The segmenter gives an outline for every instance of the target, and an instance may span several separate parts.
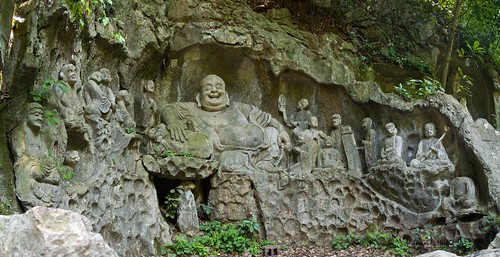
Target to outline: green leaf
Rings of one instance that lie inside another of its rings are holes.
[[[105,27],[106,26],[109,24],[109,18],[107,17],[103,17],[102,19],[102,23]]]

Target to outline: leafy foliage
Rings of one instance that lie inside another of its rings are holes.
[[[497,215],[493,212],[489,212],[487,216],[484,219],[483,231],[482,232],[487,241],[491,241],[500,230],[500,215]]]
[[[136,133],[136,128],[130,127],[126,127],[125,130],[127,134],[131,134]]]
[[[465,238],[461,238],[457,241],[450,241],[449,246],[449,250],[456,253],[461,255],[466,254],[472,253],[473,249],[473,242]]]
[[[412,249],[408,245],[406,240],[395,234],[389,234],[379,231],[376,226],[373,226],[366,234],[362,235],[357,235],[349,234],[345,236],[341,236],[335,237],[332,241],[332,248],[339,250],[346,249],[352,245],[360,245],[366,247],[377,249],[389,250],[396,256],[411,256]]]
[[[14,213],[12,210],[11,206],[8,203],[2,202],[0,204],[0,215],[10,215]]]
[[[422,79],[411,79],[406,81],[405,85],[401,84],[395,86],[395,91],[400,95],[407,101],[412,101],[418,99],[424,99],[431,95],[435,94],[438,92],[444,92],[444,88],[441,86],[440,82],[429,77]]]
[[[180,195],[183,191],[180,189],[174,188],[169,191],[169,192],[165,197],[165,202],[164,200],[165,208],[162,210],[165,217],[170,219],[174,219],[176,215],[178,206],[180,201]]]
[[[103,25],[108,25],[110,21],[109,16],[108,18],[108,13],[113,4],[112,0],[61,0],[67,7],[71,14],[71,18],[72,22],[77,22],[81,28],[85,27],[85,18],[93,12],[100,12],[101,14],[100,19]]]
[[[201,219],[208,219],[209,216],[214,209],[214,207],[210,204],[203,204],[202,202],[198,208],[197,213],[198,211],[198,217]]]
[[[55,110],[45,110],[44,109],[43,114],[47,121],[50,126],[54,127],[62,121],[58,118],[58,112]]]
[[[69,91],[69,87],[66,85],[64,81],[58,80],[55,79],[47,75],[46,74],[46,78],[40,85],[30,92],[31,95],[33,99],[33,101],[43,104],[49,101],[50,100],[50,96],[54,86],[58,86],[65,94]]]
[[[272,244],[266,241],[261,241],[257,238],[255,233],[260,227],[255,217],[251,220],[243,220],[240,224],[236,225],[230,223],[224,224],[216,221],[200,224],[200,229],[203,234],[195,237],[190,241],[186,237],[180,236],[176,236],[175,243],[165,244],[162,254],[170,256],[191,256],[195,255],[202,256],[215,256],[224,253],[236,253],[241,254],[248,251],[251,255],[259,253],[262,246]]]
[[[62,165],[57,167],[57,170],[62,173],[62,178],[65,180],[71,180],[73,178],[74,174],[70,168],[70,167],[66,165]]]

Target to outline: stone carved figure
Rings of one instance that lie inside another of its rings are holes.
[[[105,75],[100,71],[94,71],[89,78],[84,88],[84,95],[86,106],[94,105],[97,110],[99,110],[100,116],[109,121],[111,117],[111,109],[115,104],[115,98],[113,93],[109,87],[105,86],[104,79],[105,81]]]
[[[309,127],[310,118],[312,117],[312,113],[308,109],[309,105],[309,101],[307,99],[303,99],[299,100],[297,107],[297,112],[292,113],[288,117],[286,110],[286,100],[283,94],[279,96],[278,103],[278,110],[282,113],[284,122],[288,127],[293,128],[294,135],[298,135]]]
[[[298,139],[298,146],[291,149],[298,154],[298,162],[291,167],[289,173],[294,174],[301,174],[299,175],[309,174],[312,170],[312,169],[317,167],[317,163],[319,151],[320,143],[321,139],[326,139],[326,134],[318,129],[318,121],[315,116],[311,116],[309,123],[309,128],[301,132],[296,136]]]
[[[377,162],[377,164],[396,164],[405,165],[403,159],[402,160],[403,141],[402,137],[397,135],[397,129],[393,123],[387,123],[385,126],[386,130],[390,135],[384,139],[382,143],[381,150],[381,158]]]
[[[95,149],[91,149],[98,160],[103,160],[109,153],[113,144],[113,140],[111,134],[111,128],[110,123],[101,116],[101,112],[96,105],[87,105],[85,109],[86,118],[90,125],[92,129],[92,137],[93,145]]]
[[[120,90],[117,95],[116,98],[116,111],[114,115],[116,121],[124,128],[135,128],[136,124],[132,116],[130,108],[133,104],[132,98],[127,90]]]
[[[139,95],[135,100],[135,113],[138,113],[135,116],[137,123],[137,127],[140,133],[146,131],[150,128],[156,124],[157,117],[157,106],[152,96],[155,86],[153,81],[150,80],[145,83],[142,94]]]
[[[75,65],[71,64],[66,64],[61,67],[59,74],[59,79],[64,81],[68,87],[67,93],[58,86],[54,86],[54,90],[56,94],[58,110],[62,117],[67,128],[71,130],[86,134],[87,130],[85,123],[84,116],[82,89],[81,83],[77,74]]]
[[[476,192],[475,185],[472,179],[468,177],[457,177],[451,181],[450,188],[450,196],[443,199],[441,208],[443,213],[448,221],[459,218],[468,214],[475,212],[478,206],[478,202]]]
[[[166,124],[169,135],[170,148],[175,152],[192,152],[196,149],[203,149],[202,153],[193,154],[193,156],[202,158],[211,157],[218,160],[222,170],[240,172],[251,172],[257,170],[256,166],[266,166],[273,167],[274,163],[265,158],[271,155],[273,151],[279,150],[280,141],[288,144],[289,138],[283,126],[269,114],[251,105],[235,102],[230,102],[224,81],[216,75],[208,75],[201,82],[201,91],[196,96],[196,103],[175,103],[165,106],[161,111],[161,121]],[[258,162],[266,162],[270,165],[262,165]],[[279,151],[275,157],[279,158]]]
[[[324,140],[324,147],[319,150],[318,163],[318,167],[321,168],[334,168],[343,169],[345,168],[342,162],[341,154],[340,153],[337,149],[333,148],[332,139],[331,137],[327,136]]]
[[[52,207],[61,207],[65,199],[64,194],[59,186],[61,178],[57,169],[62,165],[67,141],[65,128],[61,125],[52,127],[48,126],[44,129],[43,122],[43,107],[37,103],[30,103],[28,106],[28,114],[25,119],[19,126],[14,129],[11,139],[11,144],[15,160],[16,190],[16,194],[25,207],[31,208],[37,205]],[[51,137],[50,133],[57,133],[59,137],[56,141]],[[58,130],[58,132],[52,132],[49,130]]]
[[[333,114],[331,118],[332,120],[332,129],[330,133],[330,137],[332,138],[332,146],[333,148],[338,150],[341,156],[342,163],[345,165],[347,163],[347,159],[346,159],[344,147],[342,141],[342,134],[343,130],[342,121],[340,114]]]
[[[439,139],[435,137],[436,135],[436,129],[434,123],[427,123],[424,127],[425,138],[419,142],[416,155],[416,159],[412,160],[410,164],[412,167],[423,168],[429,168],[450,167],[454,167],[448,156],[442,142],[443,137],[444,139],[445,133]]]
[[[362,127],[365,133],[365,137],[362,141],[362,146],[364,150],[365,156],[366,165],[367,167],[371,167],[376,161],[376,154],[375,143],[376,131],[371,127],[373,127],[373,123],[372,119],[367,117],[362,120]]]

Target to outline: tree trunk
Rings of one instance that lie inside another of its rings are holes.
[[[458,20],[460,13],[461,5],[463,4],[464,0],[456,0],[453,12],[452,20],[450,26],[449,39],[449,43],[448,43],[446,56],[444,61],[444,65],[442,73],[442,76],[440,81],[443,87],[446,88],[448,73],[451,56],[453,51],[454,41]]]

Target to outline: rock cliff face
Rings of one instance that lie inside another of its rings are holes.
[[[13,169],[19,182],[17,196],[25,209],[37,205],[57,206],[81,213],[91,220],[94,231],[100,233],[120,256],[156,255],[158,246],[171,240],[169,227],[160,214],[160,204],[167,193],[185,180],[193,181],[196,187],[182,190],[193,190],[196,205],[209,203],[215,207],[211,219],[232,221],[257,217],[264,226],[263,234],[267,239],[299,244],[327,244],[333,235],[368,229],[371,224],[405,231],[431,224],[448,238],[458,236],[477,237],[480,218],[489,210],[500,211],[500,136],[484,119],[473,120],[468,111],[451,96],[438,93],[425,100],[406,102],[396,95],[383,92],[373,80],[358,81],[356,73],[362,62],[355,47],[333,33],[315,34],[296,28],[287,9],[273,9],[257,13],[244,1],[154,0],[147,3],[134,0],[115,1],[108,13],[112,22],[105,27],[95,12],[86,18],[87,24],[83,29],[71,22],[68,9],[58,1],[35,0],[18,5],[16,13],[25,20],[16,24],[3,75],[4,86],[13,100],[0,110],[5,119],[2,136],[8,133],[11,144],[1,144],[0,153],[10,151],[13,157],[11,164],[2,162],[2,179],[9,179],[8,172]],[[44,123],[36,126],[37,107],[29,104],[34,96],[28,92],[40,89],[47,75],[62,82],[49,87],[48,99],[41,99]],[[384,131],[392,121],[402,142],[394,146]],[[214,99],[226,101],[221,109],[211,110],[207,107]],[[302,99],[309,100],[301,115],[294,105]],[[63,193],[44,196],[44,188],[55,188]],[[333,114],[341,114],[343,124],[331,124]],[[423,138],[433,143],[421,152],[419,143]],[[435,123],[434,134],[426,134],[426,123]],[[218,88],[196,96],[202,86]],[[371,118],[370,127],[362,128],[362,119]],[[47,123],[51,117],[60,120],[56,125]]]

